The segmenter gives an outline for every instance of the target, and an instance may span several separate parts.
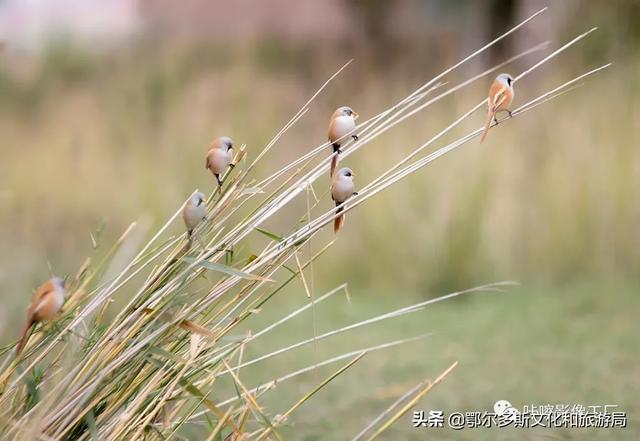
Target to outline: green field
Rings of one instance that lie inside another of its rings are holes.
[[[248,387],[260,384],[281,375],[345,352],[401,338],[433,332],[433,336],[423,340],[369,354],[292,416],[290,426],[281,432],[286,438],[306,440],[349,440],[403,393],[425,378],[433,379],[455,361],[460,363],[446,380],[431,391],[416,408],[448,412],[491,411],[496,400],[507,399],[516,407],[533,404],[615,404],[628,415],[627,429],[467,429],[463,430],[412,428],[410,414],[402,418],[382,439],[420,440],[424,439],[471,440],[548,439],[637,440],[640,408],[632,390],[640,390],[636,349],[640,343],[640,336],[636,329],[636,313],[640,305],[637,286],[621,283],[599,281],[556,288],[525,286],[510,288],[501,293],[478,293],[432,305],[425,310],[385,321],[322,341],[244,369],[240,375]],[[352,292],[351,304],[340,294],[315,307],[317,334],[408,305],[415,296],[392,292]],[[267,412],[278,413],[289,406],[337,367],[339,363],[281,384],[273,397],[266,397]],[[244,358],[249,359],[314,335],[311,312],[284,325],[266,340],[263,348],[247,351]],[[307,300],[301,288],[282,295],[256,317],[256,324],[272,322]],[[197,426],[189,429],[186,433],[198,434]]]

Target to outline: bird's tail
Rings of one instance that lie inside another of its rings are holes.
[[[183,247],[171,261],[170,264],[172,264],[176,261],[182,257],[188,252],[191,247],[193,243],[193,230],[189,230],[188,233],[188,238],[187,242]]]
[[[25,345],[27,340],[27,336],[30,329],[34,322],[31,318],[26,323],[24,328],[23,329],[21,337],[18,344],[16,348],[16,356],[19,356],[23,349]]]
[[[334,219],[334,233],[337,234],[344,224],[345,220],[345,216],[344,214],[340,214],[344,209],[343,207],[338,207],[336,211],[340,215]],[[337,205],[339,205],[338,202]]]
[[[333,177],[338,164],[338,156],[340,152],[340,145],[336,143],[335,143],[331,145],[333,146],[333,148],[334,156],[332,157],[330,173],[330,177]]]
[[[492,119],[495,113],[490,108],[487,113],[487,119],[485,125],[484,130],[481,137],[480,143],[483,143],[488,133],[488,131],[490,127]]]
[[[338,160],[338,156],[336,155],[335,154],[332,158],[331,162],[330,177],[333,177],[335,173],[335,171],[337,167]]]

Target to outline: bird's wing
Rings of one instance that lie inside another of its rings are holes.
[[[336,118],[332,118],[330,122],[329,128],[328,131],[328,140],[333,143],[334,142],[339,138],[335,135],[335,128]]]
[[[489,108],[492,113],[495,113],[500,106],[504,101],[506,97],[505,96],[506,91],[504,86],[500,84],[496,84],[492,86],[489,94],[490,98]]]
[[[32,301],[29,307],[27,315],[31,320],[40,309],[45,303],[46,298],[54,292],[54,288],[49,281],[38,288],[34,294]]]
[[[493,118],[495,114],[497,109],[497,104],[500,96],[504,94],[504,89],[501,84],[494,83],[490,88],[488,97],[487,102],[487,117],[483,131],[481,136],[480,143],[483,143],[486,138],[489,129]]]

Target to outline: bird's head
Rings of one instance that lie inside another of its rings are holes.
[[[206,203],[206,196],[201,192],[196,192],[191,196],[190,200],[192,205],[197,207],[202,205]]]
[[[341,168],[337,173],[337,177],[345,179],[352,180],[355,175],[351,169],[347,167],[343,167],[345,168]]]
[[[496,81],[500,82],[508,87],[512,87],[513,81],[513,77],[510,75],[506,73],[502,73],[496,77]]]
[[[359,116],[353,109],[347,106],[343,106],[339,108],[334,112],[334,117],[341,116],[347,116],[351,117],[355,119]]]
[[[54,289],[64,294],[65,292],[65,282],[63,278],[59,277],[55,277],[51,279],[51,284],[53,285]]]
[[[210,149],[216,148],[224,151],[228,151],[232,149],[233,147],[233,142],[231,138],[226,136],[221,136],[223,137],[216,138],[212,143],[210,147]]]

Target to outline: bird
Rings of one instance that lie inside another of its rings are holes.
[[[207,219],[207,207],[205,194],[201,192],[194,192],[189,199],[184,205],[183,210],[183,219],[187,228],[188,238],[191,239],[193,231],[199,223]]]
[[[496,77],[489,89],[489,94],[487,103],[488,107],[487,112],[487,119],[481,139],[481,143],[484,141],[487,135],[492,119],[495,119],[497,124],[496,114],[501,111],[507,111],[510,117],[511,115],[509,108],[514,98],[515,94],[513,87],[513,80],[512,76],[506,73],[502,73]]]
[[[331,196],[337,207],[336,213],[340,215],[334,219],[334,233],[337,234],[344,224],[345,219],[345,215],[340,213],[344,210],[344,206],[339,206],[351,197],[358,194],[355,190],[355,187],[353,179],[355,175],[351,169],[347,167],[345,167],[338,170],[334,176],[331,188]]]
[[[222,136],[213,140],[208,149],[206,159],[205,168],[210,170],[216,178],[219,189],[223,185],[220,176],[225,172],[228,167],[233,167],[232,161],[233,159],[233,143],[232,139],[226,136]]]
[[[333,177],[338,163],[338,156],[341,152],[340,147],[345,141],[344,137],[354,131],[356,126],[355,121],[359,115],[347,106],[341,106],[333,114],[330,121],[328,133],[328,140],[332,143],[334,155],[332,158],[330,176]],[[355,133],[350,136],[357,142],[358,137]]]
[[[26,338],[28,333],[32,326],[39,322],[49,321],[55,318],[62,307],[65,299],[65,284],[63,279],[58,277],[54,277],[39,286],[36,290],[27,311],[27,320],[22,332],[16,351],[16,356],[20,355],[26,343]]]

